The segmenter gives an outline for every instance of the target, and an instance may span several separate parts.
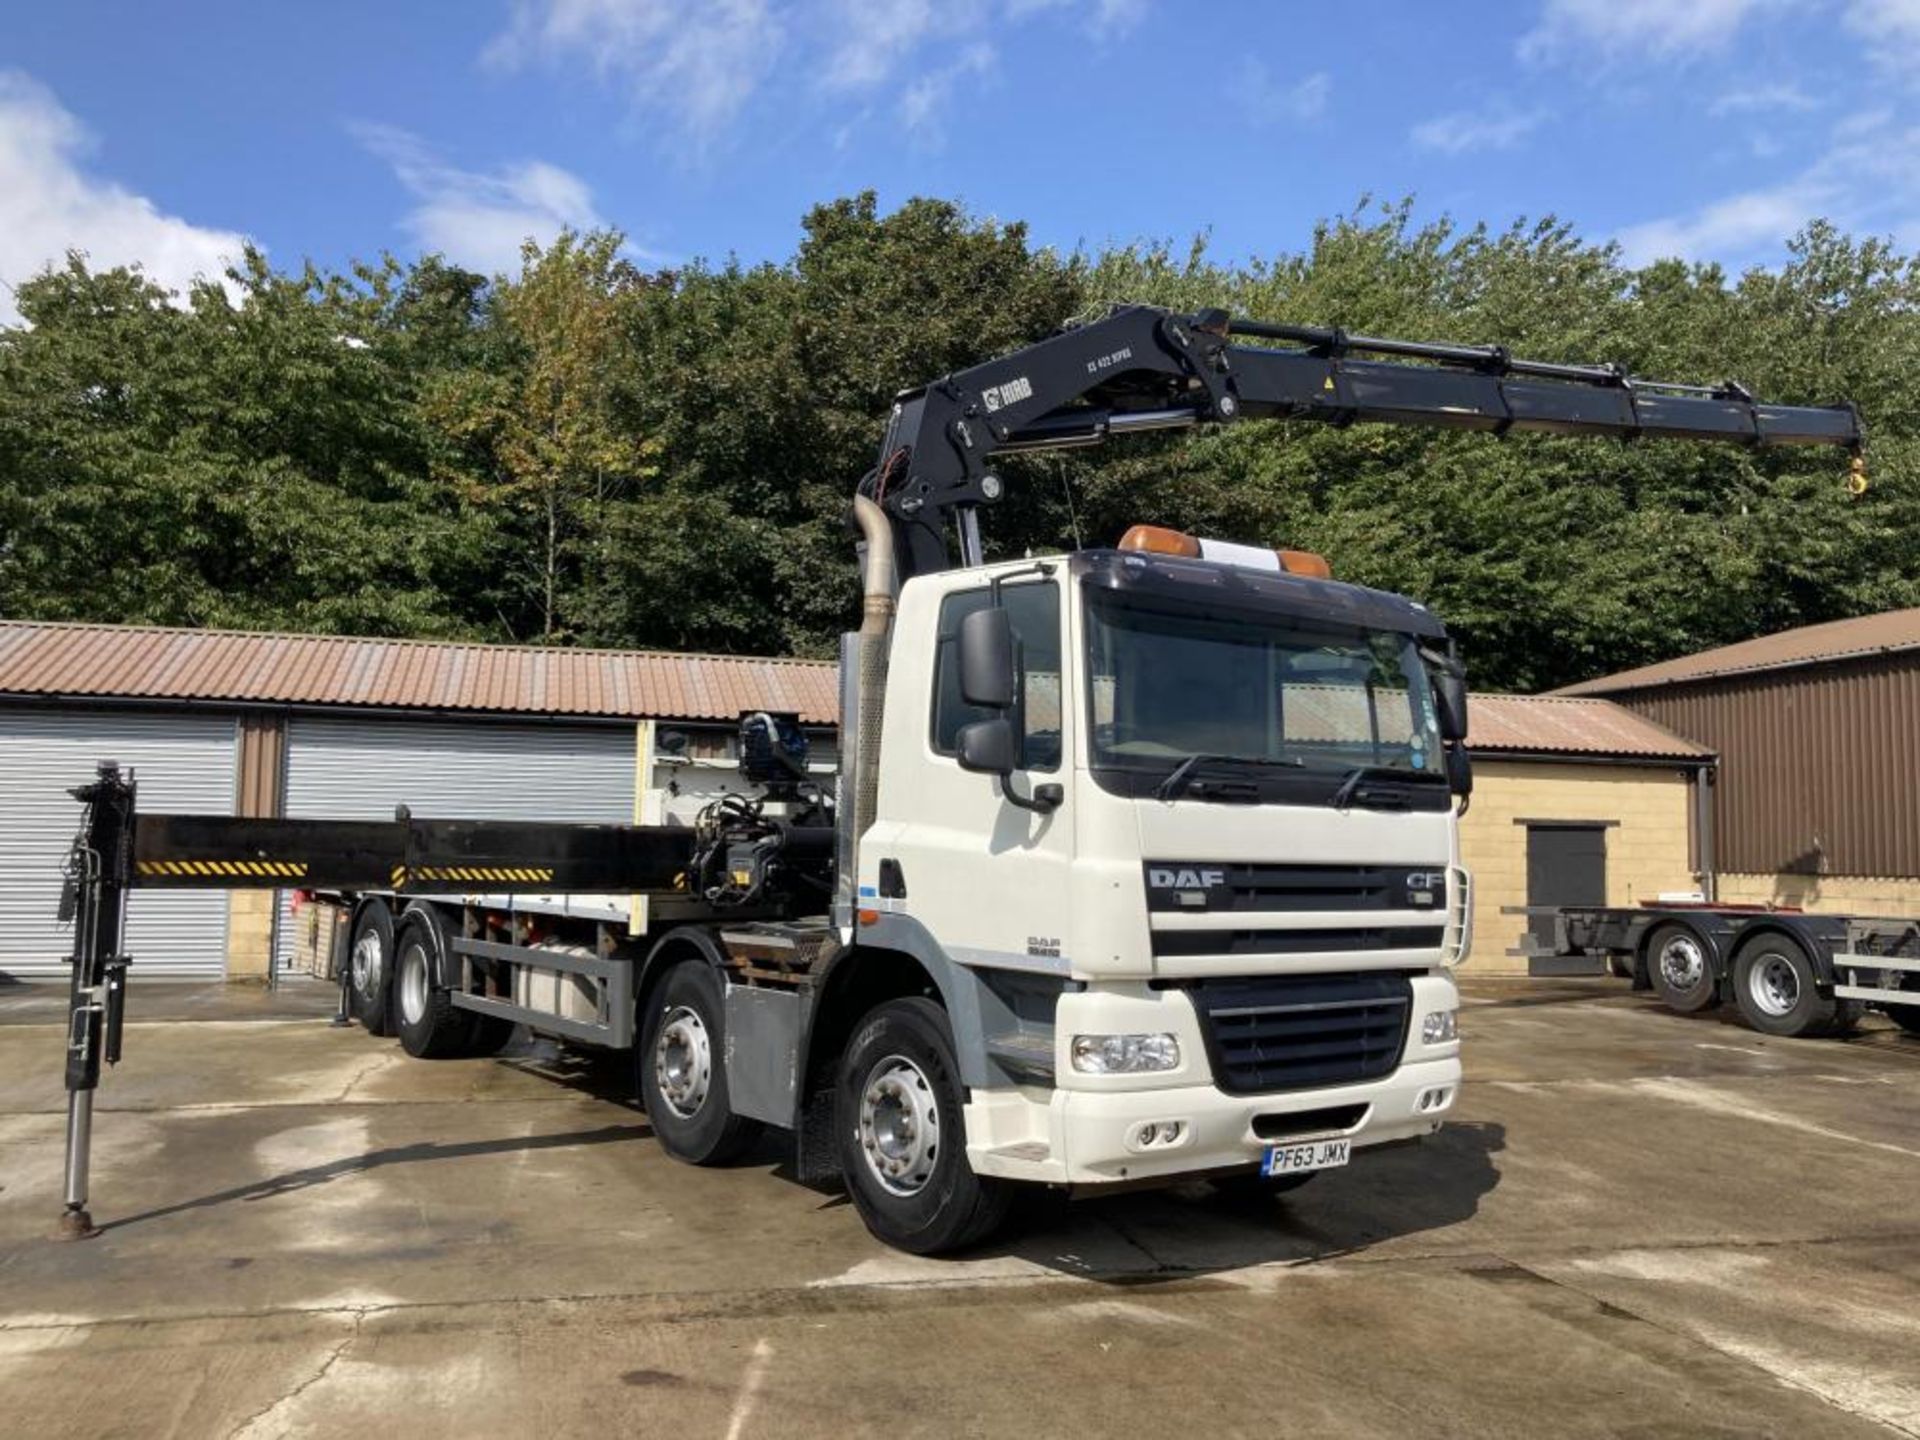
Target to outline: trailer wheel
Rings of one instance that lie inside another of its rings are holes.
[[[1827,1034],[1846,1028],[1853,1018],[1852,1010],[1833,997],[1819,995],[1812,962],[1799,944],[1784,935],[1766,934],[1747,943],[1735,957],[1733,972],[1735,998],[1743,1019],[1752,1029],[1789,1038]]]
[[[836,1086],[836,1125],[840,1163],[849,1194],[871,1232],[887,1244],[918,1255],[955,1251],[984,1239],[1004,1222],[1014,1191],[1006,1182],[976,1175],[967,1162],[959,1071],[943,1010],[927,998],[913,997],[886,1002],[870,1012],[856,1029],[841,1058]]]
[[[1903,1031],[1910,1035],[1920,1036],[1920,995],[1916,995],[1916,1003],[1906,1004],[1890,1004],[1884,1007],[1887,1014]],[[1910,972],[1895,972],[1892,987],[1904,991],[1920,991],[1920,973]]]
[[[440,937],[434,932],[434,922],[425,912],[413,911],[405,918],[397,934],[395,969],[392,987],[394,1016],[398,1034],[405,1052],[417,1058],[451,1058],[469,1053],[473,1037],[472,1015],[455,1007],[449,992],[434,981]]]
[[[1655,993],[1664,1005],[1679,1013],[1694,1013],[1718,1004],[1718,989],[1712,956],[1706,944],[1694,930],[1682,924],[1667,924],[1657,928],[1648,939],[1646,952],[1648,975]]]
[[[391,987],[395,931],[391,911],[383,900],[375,899],[366,902],[356,919],[349,952],[349,1005],[351,1013],[371,1035],[386,1036],[392,1033]]]
[[[761,1134],[761,1123],[731,1112],[725,1069],[724,998],[718,974],[703,960],[692,960],[673,965],[651,996],[636,1057],[640,1095],[650,1125],[665,1151],[683,1162],[705,1166],[725,1164],[742,1156]]]

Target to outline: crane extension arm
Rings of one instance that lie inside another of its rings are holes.
[[[1251,419],[1309,420],[1336,425],[1375,422],[1477,431],[1717,440],[1753,445],[1839,445],[1860,453],[1865,431],[1853,406],[1793,407],[1760,403],[1734,381],[1703,387],[1633,379],[1620,368],[1516,360],[1502,347],[1424,343],[1352,335],[1338,330],[1232,320],[1220,309],[1183,315],[1155,307],[1128,307],[898,397],[877,468],[862,482],[861,491],[880,503],[895,527],[902,577],[950,567],[947,516],[958,521],[963,565],[980,561],[976,511],[1002,497],[1003,483],[988,467],[995,454],[1100,443],[1110,436]],[[1235,335],[1282,345],[1232,344]]]

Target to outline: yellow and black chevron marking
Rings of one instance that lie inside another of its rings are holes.
[[[474,866],[421,866],[395,873],[419,881],[437,880],[490,881],[504,881],[524,883],[548,883],[554,879],[554,871],[548,868]]]
[[[395,866],[391,873],[391,884],[394,889],[403,888],[407,883],[409,872],[406,866]]]
[[[306,863],[263,860],[183,860],[176,861],[144,860],[136,862],[136,870],[140,875],[185,878],[246,877],[300,879],[309,874]]]

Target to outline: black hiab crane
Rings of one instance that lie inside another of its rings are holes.
[[[1230,320],[1226,312],[1124,306],[1027,347],[900,395],[875,466],[857,488],[891,527],[896,574],[879,581],[881,593],[914,576],[983,562],[978,513],[1006,493],[994,458],[1023,451],[1089,445],[1133,434],[1257,420],[1395,424],[1481,432],[1730,442],[1750,446],[1838,445],[1854,452],[1855,484],[1862,484],[1863,426],[1853,406],[1799,407],[1762,403],[1733,381],[1698,387],[1637,379],[1617,367],[1529,362],[1500,348],[1387,340],[1332,329]],[[844,923],[855,847],[872,815],[873,773],[852,746],[843,744],[838,804],[812,793],[785,819],[737,804],[697,829],[430,820],[359,822],[138,814],[134,778],[109,762],[73,794],[85,806],[61,911],[75,923],[66,1076],[69,1100],[63,1236],[94,1233],[87,1206],[91,1104],[103,1064],[119,1060],[129,957],[122,947],[125,898],[132,889],[297,887],[406,896],[579,892],[643,893],[678,898],[687,914],[775,920],[828,914]],[[514,965],[602,984],[602,1026],[554,1021],[556,1034],[631,1044],[637,980],[605,956],[585,958],[472,935],[451,942],[451,1004],[497,1022],[525,1018],[503,976]],[[783,730],[776,717],[743,718],[743,753],[778,751]],[[754,776],[795,799],[777,764]],[[848,646],[842,664],[867,664],[858,645]],[[867,603],[871,622],[878,593],[870,571]]]

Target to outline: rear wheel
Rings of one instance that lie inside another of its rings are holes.
[[[967,1161],[959,1071],[943,1010],[928,999],[916,997],[886,1002],[870,1012],[857,1028],[841,1058],[836,1087],[836,1126],[840,1164],[849,1194],[871,1232],[887,1244],[919,1255],[955,1251],[984,1239],[1005,1221],[1014,1191],[1007,1182],[975,1175]]]
[[[403,1048],[415,1058],[448,1058],[471,1053],[474,1016],[455,1007],[450,993],[436,981],[441,937],[430,914],[415,910],[404,919],[396,937],[393,989],[394,1019]]]
[[[383,900],[367,900],[356,918],[349,952],[348,996],[351,1013],[371,1035],[392,1035],[391,994],[395,933],[391,911]]]
[[[1846,1028],[1857,1014],[1854,1007],[1819,993],[1811,960],[1799,943],[1784,935],[1764,935],[1746,944],[1735,958],[1733,973],[1735,997],[1743,1019],[1752,1029],[1789,1038],[1828,1034]]]
[[[763,1130],[759,1122],[732,1113],[724,1062],[724,994],[718,974],[702,959],[675,964],[653,992],[642,1027],[642,1042],[636,1054],[640,1095],[650,1125],[665,1150],[675,1158],[696,1165],[720,1165],[738,1158],[751,1147]]]
[[[1653,989],[1663,1004],[1678,1013],[1693,1013],[1718,1004],[1718,991],[1712,958],[1705,943],[1695,931],[1685,925],[1669,924],[1658,927],[1649,938],[1647,945],[1647,970]]]
[[[1892,1004],[1885,1007],[1888,1015],[1902,1030],[1911,1035],[1920,1036],[1920,993],[1916,993],[1916,1004]],[[1897,972],[1891,980],[1891,987],[1904,991],[1920,992],[1920,973],[1910,972]]]

